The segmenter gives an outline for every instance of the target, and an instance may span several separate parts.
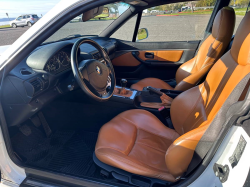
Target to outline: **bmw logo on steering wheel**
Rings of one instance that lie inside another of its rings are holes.
[[[96,66],[96,71],[100,76],[101,72],[101,68],[98,66]]]

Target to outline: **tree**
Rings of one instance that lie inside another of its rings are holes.
[[[115,14],[119,13],[119,12],[118,8],[117,3],[113,3],[115,4],[109,4],[104,7],[108,7],[110,12],[110,13]]]
[[[230,3],[230,5],[234,6],[247,7],[249,3],[249,0],[231,0]]]
[[[197,2],[196,6],[199,7],[213,6],[215,5],[216,1],[217,0],[201,0]]]

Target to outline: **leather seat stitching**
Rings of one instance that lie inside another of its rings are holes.
[[[125,155],[123,152],[115,148],[107,146],[103,147],[104,146],[100,147],[94,150],[97,151],[100,149],[111,149],[121,153]]]
[[[173,139],[173,136],[171,137],[172,139],[167,139],[169,138],[153,133],[148,131],[142,128],[137,127],[135,123],[134,123],[128,119],[124,117],[118,116],[121,118],[129,122],[134,125],[137,129],[140,129],[147,132],[156,136],[170,140],[173,142],[175,140],[171,140]],[[179,135],[178,132],[177,134]]]
[[[163,151],[165,150],[161,150],[150,146],[146,144],[140,142],[136,142],[136,144],[140,144],[155,150],[165,154],[167,150]],[[173,142],[172,141],[172,143],[173,143]]]
[[[175,138],[174,140],[173,136],[171,136],[171,139],[170,139],[167,137],[166,137],[153,133],[141,128],[137,128],[140,129],[148,133],[152,134],[161,138],[163,138],[167,140],[169,140],[173,142],[174,142]],[[179,135],[177,132],[176,133]],[[166,128],[168,128],[167,126]],[[171,134],[172,135],[172,132]]]
[[[136,127],[136,136],[135,141],[133,146],[129,152],[127,156],[130,154],[135,146],[136,142],[138,138],[138,129]]]

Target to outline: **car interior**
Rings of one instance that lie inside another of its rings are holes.
[[[157,0],[135,0],[133,4],[129,1],[123,1],[131,5],[129,11],[127,11],[98,36],[75,38],[41,45],[36,48],[6,75],[2,83],[2,103],[8,131],[10,156],[16,164],[29,170],[34,169],[95,181],[117,186],[172,186],[181,184],[196,172],[197,166],[187,175],[190,165],[195,156],[196,149],[213,124],[225,118],[220,112],[221,108],[228,108],[235,103],[244,100],[250,83],[250,36],[250,13],[246,13],[234,36],[235,22],[236,16],[233,8],[228,7],[229,1],[218,1],[210,18],[204,38],[198,41],[168,42],[136,42],[136,36],[131,42],[109,37],[131,18],[136,15],[139,20],[144,9],[168,2]],[[87,21],[103,11],[103,5],[83,13],[82,21]],[[139,28],[138,20],[134,28]],[[180,1],[168,1],[171,3]]]

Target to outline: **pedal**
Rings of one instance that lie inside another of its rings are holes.
[[[39,118],[42,124],[42,125],[47,137],[49,137],[52,133],[52,132],[44,116],[42,112],[39,112],[38,115]]]
[[[24,125],[20,127],[19,128],[20,132],[26,136],[29,136],[32,132],[30,128],[25,124],[26,125]]]
[[[31,121],[37,128],[41,126],[41,122],[38,116],[36,115],[30,119]]]

